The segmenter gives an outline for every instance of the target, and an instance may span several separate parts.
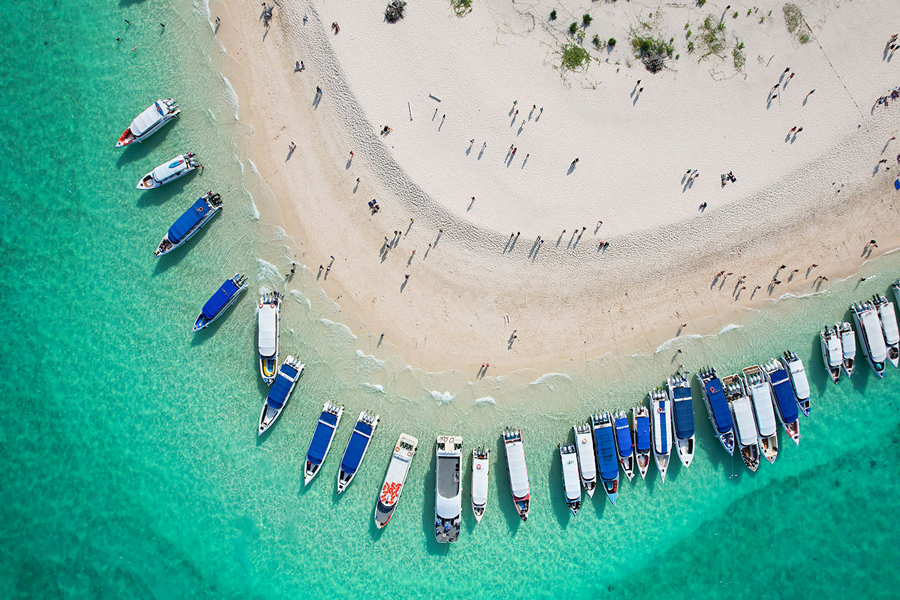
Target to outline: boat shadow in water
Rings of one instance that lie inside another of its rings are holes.
[[[446,555],[453,545],[460,543],[460,540],[451,544],[439,544],[435,537],[435,498],[436,476],[436,454],[434,445],[430,445],[430,459],[428,470],[420,480],[422,484],[424,501],[423,505],[422,522],[425,535],[427,552],[433,555]],[[413,477],[407,476],[407,482],[413,481]],[[467,531],[461,531],[460,536],[466,535]],[[419,452],[426,450],[420,446]],[[465,502],[463,502],[463,512],[465,512]]]
[[[212,224],[210,222],[180,247],[175,249],[170,253],[157,258],[157,264],[153,273],[153,277],[163,274],[170,269],[178,265],[198,242],[201,239],[206,235]],[[219,217],[212,217],[214,219]]]
[[[498,435],[493,455],[497,458],[491,466],[494,480],[492,486],[496,492],[497,504],[514,536],[523,522],[520,518],[513,502],[509,480],[505,446],[502,436]],[[531,503],[535,502],[532,496]]]
[[[174,181],[159,188],[143,191],[139,191],[140,196],[137,202],[137,206],[143,208],[160,205],[166,202],[173,197],[183,194],[187,184],[196,178],[196,173],[200,171],[199,168]]]
[[[137,161],[148,157],[151,153],[155,151],[166,138],[171,130],[174,129],[174,123],[168,123],[146,140],[140,143],[135,143],[120,149],[115,149],[121,153],[116,163],[116,168],[121,170],[125,166]]]
[[[547,496],[553,509],[554,514],[561,527],[566,528],[573,517],[572,514],[565,501],[565,486],[562,474],[562,467],[559,450],[557,449],[551,449],[549,459],[550,468],[547,477]],[[582,491],[582,506],[589,497]]]

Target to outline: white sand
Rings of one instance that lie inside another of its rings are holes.
[[[404,20],[392,25],[383,21],[384,0],[313,2],[283,0],[264,42],[257,6],[231,8],[218,37],[242,66],[235,87],[255,134],[250,155],[277,197],[286,229],[298,243],[298,255],[314,270],[334,253],[337,262],[322,287],[344,308],[365,352],[386,353],[376,345],[381,331],[407,361],[433,369],[464,367],[474,373],[485,360],[501,372],[528,365],[566,365],[614,350],[654,349],[688,322],[687,333],[710,333],[735,320],[735,312],[788,292],[809,293],[817,274],[842,275],[859,267],[863,243],[875,236],[880,252],[896,247],[898,194],[888,185],[896,175],[900,142],[885,143],[896,132],[900,105],[870,110],[875,99],[900,83],[899,56],[882,61],[886,40],[899,28],[900,2],[799,2],[814,35],[804,46],[787,32],[779,3],[763,2],[752,17],[737,3],[726,17],[727,58],[698,61],[701,50],[687,53],[684,24],[689,22],[696,41],[706,14],[722,15],[726,2],[663,8],[649,2],[512,3],[475,1],[473,13],[458,19],[447,2],[409,3]],[[665,38],[672,37],[680,58],[655,76],[631,57],[628,30],[652,14]],[[560,75],[558,49],[569,40],[567,25],[588,11],[594,18],[583,44],[597,60],[585,72]],[[397,228],[406,233],[411,216],[416,221],[384,261],[378,250]],[[745,73],[736,73],[730,55],[736,37],[746,45]],[[594,33],[619,40],[613,52],[595,50],[589,41]],[[788,66],[795,75],[769,104],[766,97]],[[722,268],[735,273],[722,287],[709,285]],[[767,288],[779,265],[788,264],[779,287]],[[734,299],[736,275],[747,274],[747,289]],[[686,190],[683,177],[689,167],[701,176]],[[285,163],[287,142],[296,140],[301,150]],[[730,171],[739,179],[722,189],[719,174]],[[326,90],[320,106],[312,107],[316,84]],[[375,197],[383,210],[372,217],[365,207]],[[305,60],[306,72],[291,72],[296,59]],[[792,126],[804,126],[797,139],[785,137]],[[872,172],[883,156],[892,170]],[[507,244],[512,230],[522,234],[512,249]],[[561,15],[555,23],[546,21],[552,7]],[[386,123],[394,129],[386,138],[377,134]],[[572,232],[587,227],[577,246]],[[511,143],[518,151],[510,162],[506,155]],[[638,78],[644,93],[632,95]],[[604,238],[611,248],[597,251]]]

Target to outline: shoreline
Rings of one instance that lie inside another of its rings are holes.
[[[391,157],[381,137],[360,138],[359,123],[348,131],[339,113],[342,103],[358,104],[333,82],[341,76],[340,65],[327,63],[322,74],[316,58],[331,48],[307,45],[326,36],[315,9],[292,1],[277,11],[265,43],[259,45],[262,27],[245,7],[236,16],[224,2],[226,18],[218,35],[226,50],[226,74],[240,100],[241,119],[253,129],[247,152],[278,205],[259,208],[267,218],[277,209],[286,232],[296,245],[296,259],[315,272],[317,264],[326,264],[334,247],[335,266],[327,279],[318,280],[326,295],[340,306],[341,321],[359,336],[357,348],[380,359],[394,353],[410,364],[427,370],[475,373],[483,362],[491,363],[491,376],[526,369],[557,371],[607,355],[626,356],[642,349],[653,350],[678,335],[707,335],[740,320],[743,312],[761,309],[768,300],[787,294],[801,295],[814,291],[803,269],[816,261],[820,266],[809,277],[825,272],[832,279],[851,276],[864,261],[858,252],[869,238],[877,238],[881,255],[898,247],[895,201],[872,182],[847,201],[836,193],[786,210],[783,223],[738,239],[722,239],[746,222],[760,222],[791,191],[758,195],[714,209],[726,233],[710,240],[703,216],[610,239],[613,251],[597,260],[587,240],[569,254],[554,248],[540,249],[534,260],[523,256],[535,239],[521,240],[511,254],[503,251],[503,235],[463,222],[414,184]],[[747,294],[756,284],[766,286],[780,263],[802,271],[771,294],[758,292],[751,302]],[[400,226],[399,258],[391,251],[384,261],[378,251],[382,238]],[[730,293],[737,274],[748,274],[748,287],[735,302]],[[322,80],[328,90],[317,109],[307,103]],[[673,251],[692,244],[704,247],[701,255],[676,257]],[[377,216],[368,215],[362,202],[376,196],[383,208]],[[848,236],[845,223],[867,220],[872,226]],[[305,55],[306,73],[291,73],[292,57]],[[820,172],[801,173],[795,190],[811,183]],[[712,285],[713,275],[722,268],[736,275]],[[289,115],[275,114],[287,97],[294,108]],[[283,158],[290,140],[299,144],[290,161]],[[808,222],[810,210],[837,212]],[[884,205],[890,206],[892,219],[877,220]],[[778,248],[780,236],[793,240],[788,248]],[[356,175],[363,179],[359,192],[353,192]],[[845,160],[852,160],[855,148],[844,149]],[[311,17],[306,27],[299,23],[304,11]],[[346,160],[349,146],[356,151],[352,162]],[[866,124],[885,128],[887,119]],[[409,264],[412,249],[418,250],[414,265]],[[386,330],[385,344],[379,344],[380,332]],[[521,298],[524,289],[534,297]],[[509,344],[513,330],[519,337]]]

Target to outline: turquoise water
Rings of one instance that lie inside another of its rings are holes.
[[[886,289],[900,269],[900,257],[888,256],[864,268],[875,277],[857,288],[854,278],[814,297],[783,300],[721,336],[681,342],[688,369],[711,363],[725,373],[794,347],[811,372],[814,404],[798,448],[783,439],[779,460],[752,475],[719,448],[698,399],[698,456],[688,471],[675,464],[664,486],[652,470],[647,482],[623,483],[617,507],[610,507],[600,491],[573,519],[564,506],[557,446],[591,410],[633,406],[673,368],[674,347],[657,355],[597,359],[568,376],[525,372],[471,386],[463,373],[429,374],[358,352],[354,333],[340,324],[340,309],[321,294],[310,271],[284,282],[292,245],[274,223],[255,217],[271,203],[239,149],[246,133],[216,67],[217,50],[201,9],[184,3],[88,1],[36,6],[16,0],[0,4],[4,23],[0,77],[5,98],[0,110],[2,257],[0,395],[8,408],[0,429],[0,598],[268,598],[334,596],[462,598],[520,595],[531,597],[841,597],[849,590],[862,597],[888,597],[898,578],[888,563],[897,553],[898,371],[878,382],[863,363],[850,382],[826,383],[815,332],[842,317],[850,301]],[[440,547],[432,540],[434,437],[442,432],[462,434],[467,448],[487,442],[494,457],[488,510],[480,525],[465,509],[462,537],[455,547]],[[265,390],[256,372],[254,296],[265,288],[287,291],[281,352],[302,356],[309,368],[272,434],[258,441],[254,431]],[[397,513],[386,530],[375,531],[371,515],[391,448],[401,430],[419,437],[421,444]],[[521,524],[508,498],[498,431],[511,423],[524,429],[533,497],[532,518]],[[151,252],[170,224],[208,188],[222,194],[226,209],[186,247],[158,261]],[[345,402],[348,416],[323,471],[308,489],[302,486],[303,457],[321,404],[328,398]],[[345,495],[334,494],[337,463],[357,412],[373,407],[384,417],[362,470]],[[140,147],[115,151],[113,142],[134,115],[159,96],[179,99],[184,115]],[[236,270],[250,275],[251,291],[207,331],[192,337],[189,328],[206,298]],[[197,153],[207,170],[146,195],[134,190],[135,181],[154,166],[187,149]]]

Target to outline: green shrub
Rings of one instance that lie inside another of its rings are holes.
[[[721,55],[724,50],[726,45],[725,38],[725,27],[723,22],[717,20],[713,14],[708,14],[701,26],[700,40],[706,51],[704,57],[710,54]]]
[[[569,27],[568,29],[569,29],[570,34],[575,35],[577,31],[578,27],[578,26],[577,22],[572,22]]]
[[[592,21],[592,17],[588,14],[584,14],[582,18],[582,23],[584,27],[585,27],[589,26]]]
[[[739,14],[736,10],[733,14],[733,19],[734,19],[738,18]]]
[[[585,68],[590,60],[590,56],[587,50],[576,44],[565,44],[562,49],[562,58],[561,65],[563,69],[572,71]]]
[[[458,17],[462,17],[471,12],[472,8],[472,0],[450,0],[452,8]]]
[[[610,47],[614,48],[616,45],[616,39],[612,37],[608,39],[607,45]]]
[[[783,12],[787,29],[791,34],[795,34],[799,29],[802,23],[803,18],[801,9],[796,4],[786,3],[783,7]]]
[[[692,53],[693,52],[695,48],[694,43],[695,42],[691,41],[689,43],[688,41],[687,49],[689,53]]]
[[[665,67],[665,59],[672,57],[674,49],[671,43],[648,36],[635,35],[632,39],[632,47],[636,58],[640,58],[648,70],[655,73],[661,70]]]
[[[734,66],[737,71],[742,71],[746,61],[746,55],[743,49],[743,42],[734,47],[732,52],[733,62]]]
[[[686,36],[686,38],[690,38],[692,34],[692,31],[690,30],[688,30]]]
[[[809,42],[810,41],[810,37],[808,33],[807,32],[803,32],[799,37],[799,41],[801,44],[805,44]]]
[[[599,49],[601,44],[601,39],[600,41],[599,35],[595,34],[592,39],[592,43],[595,47]]]
[[[549,20],[553,21],[557,19],[557,12],[555,9],[550,12]]]
[[[706,2],[706,0],[697,0],[697,6],[700,7],[704,6]]]

